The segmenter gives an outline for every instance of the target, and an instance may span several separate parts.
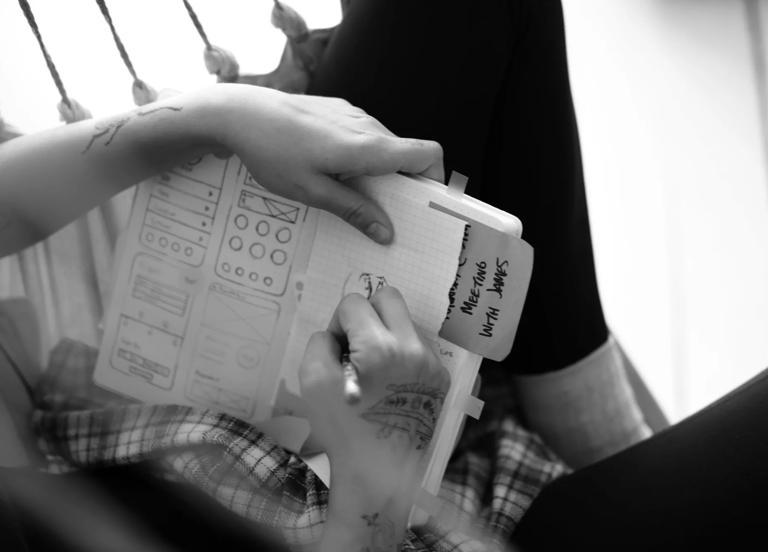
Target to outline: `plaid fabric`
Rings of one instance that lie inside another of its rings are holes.
[[[96,351],[80,343],[64,340],[53,350],[50,366],[39,388],[34,423],[42,451],[49,457],[51,472],[99,466],[122,465],[154,460],[159,476],[193,483],[238,515],[281,530],[288,543],[299,549],[320,539],[329,492],[320,479],[298,458],[246,423],[229,415],[182,406],[137,404],[97,388],[90,383]],[[491,403],[481,422],[469,422],[445,476],[440,495],[441,511],[426,524],[410,529],[401,549],[411,551],[468,551],[505,548],[515,526],[544,484],[567,472],[567,468],[536,436],[524,429],[510,412]]]

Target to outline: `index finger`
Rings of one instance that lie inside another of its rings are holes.
[[[387,136],[380,142],[375,155],[371,156],[366,165],[366,174],[373,176],[399,172],[422,175],[426,177],[444,183],[443,151],[442,146],[437,142],[429,140],[423,140],[393,136]]]
[[[342,343],[348,344],[350,354],[354,354],[357,348],[368,343],[373,339],[380,337],[386,330],[378,314],[368,300],[358,293],[352,293],[342,298],[329,324],[328,331],[332,334]]]

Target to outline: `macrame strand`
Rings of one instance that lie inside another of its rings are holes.
[[[182,0],[185,6],[190,18],[203,41],[205,45],[206,49],[211,50],[212,46],[208,39],[207,35],[196,13],[188,1],[189,0]]]
[[[45,45],[38,27],[35,17],[27,0],[19,0],[19,4],[33,33],[36,38],[48,68],[63,102],[70,108],[72,108],[71,100],[68,96],[65,88],[55,65]]]
[[[204,60],[207,71],[211,74],[216,75],[219,82],[237,82],[239,77],[239,65],[232,53],[218,46],[211,44],[197,14],[192,7],[188,0],[182,0],[185,6],[189,16],[203,41],[205,45],[204,56]]]
[[[60,95],[61,99],[57,107],[62,121],[66,123],[71,123],[87,119],[91,117],[90,112],[74,99],[69,97],[67,93],[57,68],[45,45],[35,18],[30,6],[27,0],[19,0],[19,4],[32,31],[36,38],[44,58],[50,74]]]
[[[121,39],[116,30],[109,10],[104,0],[95,0],[110,29],[112,36],[121,58],[134,80],[138,80],[138,77],[136,73],[131,60]]]
[[[133,78],[132,94],[135,103],[140,106],[157,100],[157,92],[138,77],[129,55],[114,25],[111,15],[107,6],[105,0],[95,0],[104,18],[107,23],[120,56],[127,69]]]

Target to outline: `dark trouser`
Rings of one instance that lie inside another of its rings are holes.
[[[321,66],[310,85],[309,93],[343,97],[376,117],[398,135],[438,140],[444,147],[447,167],[470,176],[468,193],[518,216],[523,222],[523,237],[536,249],[531,284],[514,346],[502,368],[518,373],[556,370],[583,358],[608,338],[597,290],[577,132],[568,79],[560,3],[549,0],[464,2],[443,1],[355,0],[333,39]]]
[[[568,79],[561,5],[557,0],[491,0],[482,2],[355,0],[332,43],[309,93],[344,97],[374,115],[398,135],[439,140],[445,148],[446,165],[471,177],[467,193],[519,216],[524,224],[524,238],[536,248],[531,286],[512,353],[502,365],[483,364],[483,371],[541,372],[559,369],[580,359],[605,341],[607,333],[596,286],[578,139]],[[529,549],[661,549],[676,545],[695,550],[721,537],[732,542],[768,525],[768,379],[762,377],[714,406],[639,445],[555,482],[536,499],[515,535]]]

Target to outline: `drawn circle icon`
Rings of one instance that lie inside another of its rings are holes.
[[[266,250],[263,244],[256,242],[250,246],[249,251],[250,255],[255,259],[260,259],[266,254]]]
[[[238,350],[236,354],[237,364],[244,369],[253,369],[257,367],[261,359],[261,355],[259,351],[255,346],[249,345],[243,345]]]
[[[231,267],[229,263],[225,262],[223,263],[222,263],[221,267],[224,272],[229,273],[231,269]]]
[[[168,244],[168,239],[165,237],[160,237],[158,241],[160,246],[162,247],[166,247]]]
[[[173,242],[171,245],[171,249],[175,252],[179,252],[181,248],[180,244],[177,242]]]
[[[270,226],[268,222],[264,220],[261,220],[256,226],[256,232],[261,236],[266,236],[270,231]]]
[[[258,280],[258,273],[254,272],[250,272],[249,275],[250,280],[255,282],[256,281]]]
[[[147,232],[145,238],[148,243],[152,243],[154,240],[154,234],[151,232]]]
[[[263,281],[266,286],[271,286],[273,282],[273,279],[270,277],[268,276],[264,278]]]
[[[241,230],[245,230],[247,228],[248,224],[248,219],[245,215],[241,214],[240,214],[234,219],[234,223],[237,228]]]
[[[287,254],[284,250],[280,249],[274,249],[271,254],[271,259],[274,264],[278,266],[282,265],[286,262],[287,258]]]
[[[285,243],[289,242],[292,236],[291,230],[287,227],[283,227],[276,233],[276,237],[277,241],[281,243]]]
[[[242,239],[238,236],[234,236],[230,239],[229,243],[230,247],[235,251],[239,251],[243,248],[243,243]]]
[[[194,252],[192,248],[190,247],[186,247],[184,251],[184,253],[187,257],[191,257],[192,256]]]
[[[243,276],[244,272],[244,271],[243,267],[239,267],[238,265],[235,270],[235,274],[238,276]]]

